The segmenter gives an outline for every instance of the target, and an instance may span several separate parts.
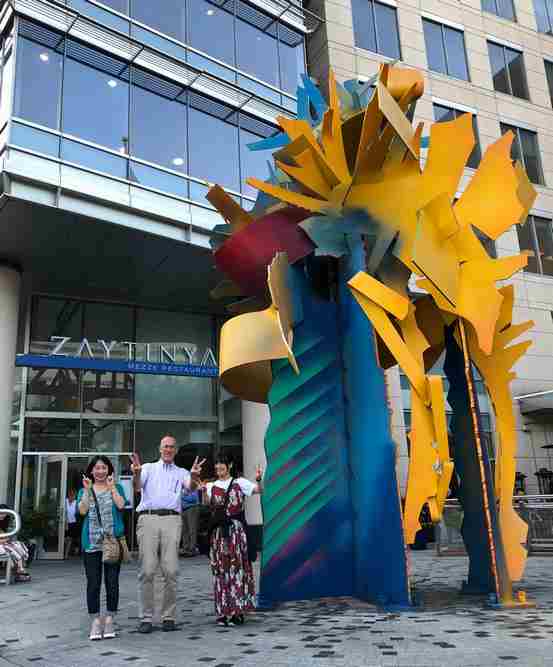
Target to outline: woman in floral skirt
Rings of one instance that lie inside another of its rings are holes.
[[[248,549],[246,533],[244,526],[244,498],[262,492],[262,470],[258,466],[255,483],[241,477],[232,478],[232,462],[220,456],[215,463],[216,481],[206,484],[205,488],[208,502],[213,507],[224,505],[228,490],[227,512],[228,526],[219,526],[212,531],[210,539],[210,560],[214,581],[215,610],[218,624],[226,626],[230,624],[239,625],[244,624],[244,614],[255,607],[255,589],[252,565],[248,558]]]

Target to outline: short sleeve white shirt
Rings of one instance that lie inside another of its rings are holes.
[[[189,471],[174,464],[167,464],[160,460],[154,463],[147,463],[142,466],[140,479],[142,492],[141,500],[137,508],[137,512],[148,510],[173,510],[180,513],[182,508],[181,500],[183,489],[189,489],[191,476]]]
[[[245,496],[251,496],[256,488],[256,484],[245,478],[242,477],[234,479],[234,483],[238,484]],[[231,482],[231,478],[224,480],[217,480],[206,485],[206,491],[208,500],[211,500],[212,488],[215,486],[222,489],[226,492]]]

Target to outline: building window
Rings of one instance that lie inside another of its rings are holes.
[[[551,220],[536,216],[530,215],[525,224],[516,226],[518,236],[520,251],[528,257],[528,263],[524,270],[531,273],[550,275],[553,276],[553,225]]]
[[[454,120],[466,112],[439,104],[433,104],[434,117],[437,122],[445,122]],[[468,167],[476,169],[480,163],[481,157],[481,153],[476,116],[472,113],[472,121],[475,140],[475,145],[468,159],[467,164]]]
[[[64,45],[63,38],[55,49],[20,36],[18,42],[17,65],[14,110],[14,115],[24,119],[52,129],[59,129],[61,104],[61,95]]]
[[[230,65],[235,65],[234,26],[234,19],[232,5],[229,11],[217,6],[206,0],[195,0],[194,4],[188,1],[188,23],[189,27],[188,44]]]
[[[54,49],[21,36],[18,42],[18,73],[15,116],[43,126],[43,130],[15,121],[10,137],[14,144],[59,158],[61,145],[61,157],[67,161],[184,198],[191,198],[205,203],[206,185],[193,182],[188,176],[212,183],[217,182],[229,189],[254,197],[256,192],[244,183],[249,176],[267,177],[267,151],[250,151],[247,146],[271,135],[276,131],[275,126],[222,103],[186,89],[180,85],[70,39],[59,53]],[[48,44],[57,43],[59,35],[45,29],[41,38]],[[47,132],[46,128],[59,129],[60,119],[64,137]],[[289,84],[297,80],[297,71],[290,67]],[[45,70],[37,77],[37,72],[43,65]],[[39,96],[29,93],[38,90]]]
[[[553,34],[553,0],[534,0],[534,7],[538,31],[547,34]]]
[[[262,81],[266,82],[273,86],[279,87],[279,70],[276,26],[274,23],[263,31],[238,17],[236,23],[236,42],[237,68],[251,74]]]
[[[186,93],[182,102],[180,94],[182,88],[138,70],[133,72],[133,83],[131,91],[130,121],[132,132],[130,149],[133,156],[183,173],[188,173],[187,156],[187,118]],[[155,132],[151,131],[155,127]]]
[[[492,73],[494,88],[497,91],[524,99],[529,99],[528,89],[522,52],[492,42],[488,42],[488,48]]]
[[[468,81],[469,75],[463,32],[445,25],[422,18],[428,63],[430,70]]]
[[[182,42],[186,42],[186,6],[183,0],[163,0],[162,8],[164,9],[160,12],[160,5],[152,0],[132,0],[132,17],[138,21]]]
[[[545,60],[544,63],[549,92],[552,108],[553,106],[553,62]]]
[[[482,0],[482,7],[483,11],[486,11],[511,21],[516,21],[516,17],[513,0]]]
[[[544,180],[540,157],[537,137],[537,133],[532,131],[520,128],[504,123],[500,123],[501,133],[503,134],[510,130],[514,133],[514,138],[511,149],[511,159],[520,161],[524,167],[531,182],[544,185]]]
[[[354,34],[356,46],[393,58],[400,58],[400,43],[396,9],[385,4],[371,0],[353,0],[352,5]]]
[[[126,62],[96,51],[71,39],[67,46],[67,56],[65,60],[63,94],[63,116],[62,129],[64,133],[71,134],[112,149],[124,154],[128,154],[129,142],[129,126],[128,121],[129,99],[129,68]]]

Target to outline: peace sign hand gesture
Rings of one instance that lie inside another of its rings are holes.
[[[138,453],[133,453],[130,457],[131,465],[130,467],[133,474],[134,475],[138,475],[141,471],[142,464],[141,463],[140,458]]]
[[[190,470],[192,476],[199,476],[201,473],[203,464],[207,461],[204,457],[200,462],[199,457],[196,457]]]
[[[262,481],[263,477],[263,470],[261,466],[262,465],[257,465],[256,469],[256,473],[255,478],[256,482],[258,482]]]
[[[84,490],[88,492],[90,490],[91,486],[91,480],[87,477],[84,474],[82,477],[82,482]]]

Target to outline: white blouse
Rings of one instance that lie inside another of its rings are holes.
[[[256,488],[256,484],[245,478],[241,477],[234,479],[234,483],[238,484],[245,496],[251,496]],[[215,486],[222,489],[226,492],[231,482],[231,478],[224,480],[218,480],[206,484],[206,491],[208,500],[211,500],[211,496],[212,488]]]

